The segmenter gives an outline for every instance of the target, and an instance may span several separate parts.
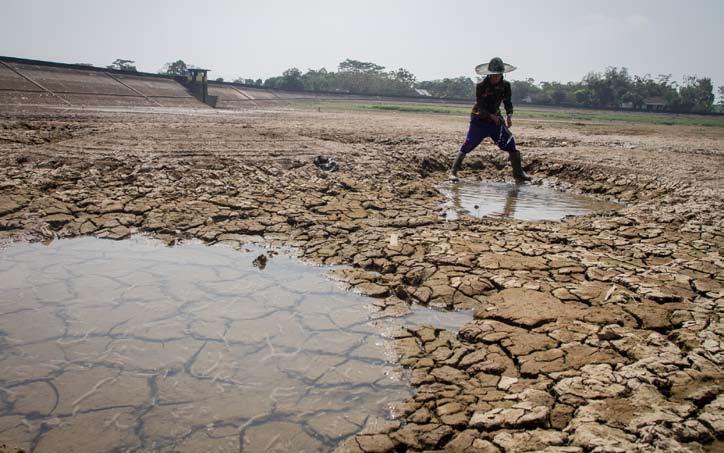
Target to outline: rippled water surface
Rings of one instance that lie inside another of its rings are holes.
[[[326,451],[361,428],[370,414],[385,416],[390,402],[402,399],[411,393],[398,367],[390,363],[391,350],[384,333],[394,324],[389,320],[369,321],[368,299],[341,290],[339,285],[323,276],[328,269],[308,266],[281,254],[269,258],[263,270],[251,264],[263,249],[242,253],[229,248],[191,244],[168,248],[142,238],[118,242],[86,238],[56,241],[47,246],[36,244],[15,244],[0,252],[0,440],[12,445],[38,451],[82,451],[139,450],[188,451]],[[420,308],[402,323],[459,326],[471,316],[465,313],[446,314]]]
[[[453,220],[464,214],[480,217],[498,217],[525,220],[558,220],[569,215],[583,215],[596,211],[616,209],[617,205],[600,201],[589,197],[563,192],[547,187],[528,184],[516,184],[492,182],[468,182],[463,181],[456,183],[446,183],[440,186],[439,190],[447,199],[443,207],[448,219]]]

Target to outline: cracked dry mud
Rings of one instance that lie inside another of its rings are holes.
[[[234,246],[255,241],[294,247],[303,259],[319,263],[352,265],[335,273],[358,292],[377,299],[378,316],[400,314],[411,304],[474,310],[474,319],[455,333],[439,327],[411,327],[396,334],[395,344],[415,392],[393,406],[393,420],[368,417],[364,429],[337,447],[339,451],[445,450],[450,451],[715,451],[723,448],[724,422],[722,244],[724,201],[724,135],[720,129],[615,124],[518,122],[516,128],[527,169],[538,182],[623,204],[621,208],[555,222],[462,218],[447,222],[441,215],[442,197],[437,189],[467,127],[463,117],[261,110],[230,114],[118,113],[15,113],[0,120],[1,165],[0,232],[5,240],[43,240],[84,235],[121,240],[142,231],[169,243],[188,238]],[[467,158],[462,177],[500,180],[510,177],[504,155],[487,144]],[[340,166],[336,173],[321,172],[311,162],[316,155],[333,157]],[[22,416],[1,425],[0,436],[22,426]],[[202,446],[202,437],[188,440]]]
[[[389,363],[390,343],[383,335],[399,326],[386,319],[369,323],[365,297],[342,291],[338,284],[322,276],[326,269],[308,266],[290,257],[274,255],[267,272],[253,270],[251,253],[240,253],[230,248],[193,244],[170,248],[149,240],[109,241],[85,238],[55,241],[52,245],[13,245],[0,256],[0,306],[0,328],[4,334],[0,368],[2,413],[0,419],[6,440],[35,451],[254,451],[330,450],[341,441],[360,430],[369,414],[384,415],[385,403],[407,397],[411,392],[398,371]]]

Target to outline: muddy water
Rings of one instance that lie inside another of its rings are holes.
[[[343,291],[323,274],[328,270],[304,265],[285,255],[270,256],[263,269],[251,265],[260,250],[243,253],[224,247],[210,247],[194,244],[168,248],[141,238],[118,242],[86,238],[53,242],[50,246],[15,244],[0,252],[0,440],[35,451],[107,451],[111,450],[244,451],[326,451],[361,428],[369,414],[387,416],[390,402],[402,399],[411,391],[390,359],[392,353],[383,332],[391,328],[386,320],[370,322],[366,298]],[[410,323],[463,323],[470,314],[446,314],[419,309],[410,316]]]
[[[558,191],[548,187],[526,184],[516,184],[493,182],[461,182],[455,183],[446,183],[437,188],[447,199],[443,206],[447,219],[454,220],[464,214],[480,217],[497,217],[524,220],[557,220],[570,215],[583,215],[596,211],[616,209],[617,205],[600,201],[590,197]]]

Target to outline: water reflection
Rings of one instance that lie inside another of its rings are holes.
[[[118,242],[85,238],[54,241],[50,246],[15,244],[0,253],[0,427],[3,441],[31,451],[267,451],[326,451],[362,428],[369,414],[386,415],[388,403],[402,399],[411,393],[398,368],[390,363],[391,350],[381,321],[369,322],[366,298],[343,291],[323,274],[329,269],[305,266],[290,257],[266,254],[264,272],[259,269],[260,248],[243,254],[226,247],[208,247],[198,244],[168,248],[142,238]],[[424,323],[443,313],[417,311],[410,321]]]
[[[614,209],[618,206],[587,197],[558,191],[545,187],[526,184],[516,184],[485,182],[459,182],[442,184],[438,189],[448,199],[443,206],[448,220],[454,220],[465,214],[471,215],[482,218],[488,216],[524,220],[557,220],[569,215],[582,215],[599,210]]]

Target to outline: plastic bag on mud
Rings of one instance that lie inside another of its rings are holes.
[[[324,171],[328,171],[332,172],[338,170],[338,165],[334,159],[321,156],[314,157],[314,164],[319,168]]]

